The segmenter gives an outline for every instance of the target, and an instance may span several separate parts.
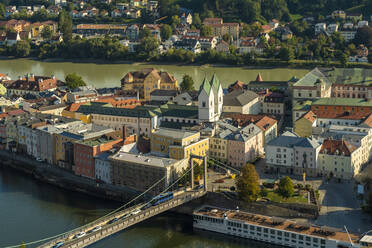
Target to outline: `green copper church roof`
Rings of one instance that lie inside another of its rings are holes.
[[[220,82],[216,75],[217,74],[213,74],[212,78],[210,83],[212,87],[214,87],[216,90],[217,91],[220,85]]]
[[[211,86],[210,81],[209,83],[205,77],[200,87],[200,91],[202,91],[204,89],[208,95],[210,92],[212,87]]]

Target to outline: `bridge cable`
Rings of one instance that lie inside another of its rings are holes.
[[[218,165],[216,166],[220,167],[224,169],[229,169],[238,173],[239,175],[240,173],[240,171],[232,167],[227,165],[224,163],[219,161],[212,158],[209,159],[216,163],[219,163],[214,165]]]
[[[87,226],[99,221],[100,220],[106,217],[115,213],[124,208],[148,192],[166,178],[166,176],[162,178],[145,191],[128,202],[120,207],[97,219],[88,223],[84,225],[60,234],[42,239],[22,244],[23,245],[30,245],[39,243],[50,240],[55,239],[63,235],[65,235],[69,233],[72,233]],[[162,192],[162,193],[166,192],[169,188],[173,187],[175,183],[176,183],[182,178],[190,171],[191,171],[191,168],[190,168],[181,176],[170,186]],[[11,245],[13,246],[8,246],[2,248],[18,248],[21,246],[19,245]],[[151,202],[152,198],[151,200],[147,203]],[[192,166],[195,167],[195,165]]]

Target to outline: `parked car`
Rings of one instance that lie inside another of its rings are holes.
[[[75,239],[80,238],[86,235],[86,233],[82,231],[82,232],[79,233],[74,236]]]
[[[40,162],[44,161],[40,158],[38,157],[37,156],[36,161]]]
[[[55,244],[52,248],[59,248],[63,246],[65,244],[63,242],[59,242]]]

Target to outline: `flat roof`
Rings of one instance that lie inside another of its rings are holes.
[[[182,139],[190,137],[198,133],[196,132],[187,131],[176,129],[165,128],[161,128],[153,132],[154,135],[156,135],[168,137],[176,139]]]
[[[127,152],[119,151],[119,152],[111,156],[110,159],[125,162],[127,162],[139,164],[147,166],[153,166],[166,168],[178,162],[179,160],[168,158],[159,157],[146,154],[136,154]]]
[[[350,242],[348,234],[340,229],[322,226],[316,226],[311,224],[303,223],[299,223],[281,218],[267,216],[249,213],[240,211],[224,209],[211,206],[204,206],[199,209],[192,214],[207,216],[217,218],[224,218],[225,215],[228,220],[237,221],[249,224],[276,229],[280,229],[284,231],[294,232],[299,234],[315,236],[320,238],[327,239],[338,240],[349,243]],[[357,243],[360,236],[350,233],[350,237],[353,242]],[[328,232],[328,236],[324,233]]]

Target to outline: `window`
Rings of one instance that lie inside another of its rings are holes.
[[[206,107],[206,102],[202,102],[202,107]]]

